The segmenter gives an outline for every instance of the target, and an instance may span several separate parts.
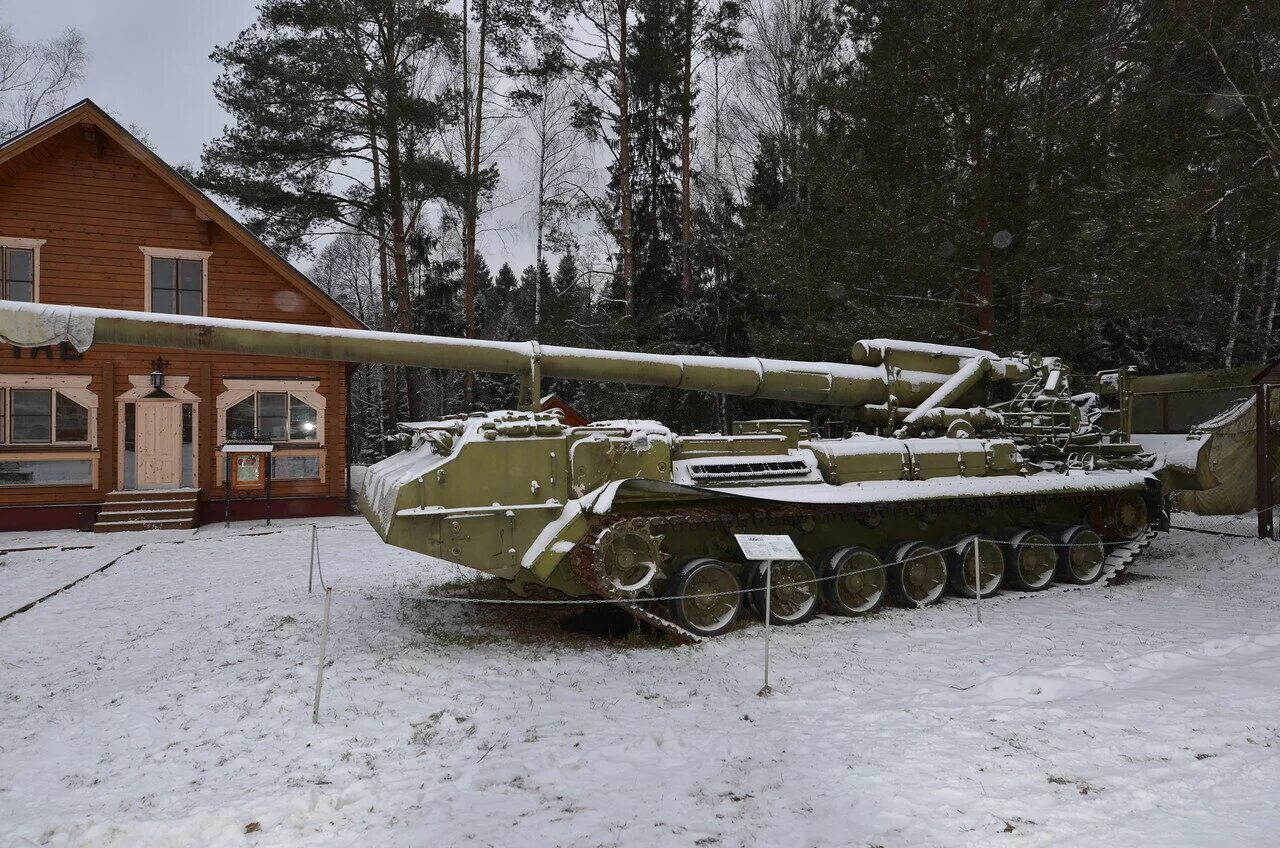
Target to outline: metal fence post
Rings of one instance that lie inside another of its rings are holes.
[[[1261,382],[1256,388],[1256,410],[1255,431],[1256,453],[1258,538],[1273,539],[1273,531],[1271,470],[1269,395],[1271,386]]]
[[[765,587],[764,617],[765,621],[764,632],[764,684],[758,692],[758,696],[768,696],[772,691],[769,680],[770,641],[771,619],[771,586],[772,560],[765,560],[765,567],[766,574]]]
[[[308,593],[311,594],[313,590],[313,586],[314,576],[318,552],[317,528],[313,523],[310,544],[310,558],[308,588]]]
[[[316,678],[316,686],[313,707],[313,724],[319,724],[319,714],[321,694],[329,628],[332,593],[332,587],[327,587],[325,591],[325,605],[319,659]]]

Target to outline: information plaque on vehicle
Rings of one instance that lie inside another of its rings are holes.
[[[782,534],[775,535],[765,534],[734,534],[745,559],[758,561],[769,560],[781,561],[786,560],[800,560],[804,558],[798,550],[790,536]]]

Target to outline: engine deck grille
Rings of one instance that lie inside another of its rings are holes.
[[[688,470],[691,476],[698,479],[726,479],[794,476],[806,474],[809,470],[809,466],[804,460],[771,460],[767,461],[753,461],[717,463],[701,463],[688,465]]]

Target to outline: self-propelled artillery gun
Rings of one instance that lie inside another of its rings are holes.
[[[1124,414],[1124,371],[1099,375],[1108,393],[1074,391],[1067,367],[1057,358],[879,339],[855,343],[849,363],[660,355],[66,307],[0,303],[0,338],[19,346],[117,344],[515,374],[521,377],[521,409],[401,424],[409,447],[368,469],[359,502],[362,511],[385,542],[496,575],[522,596],[543,588],[571,597],[606,598],[687,641],[717,635],[733,627],[745,607],[764,608],[761,563],[742,561],[735,533],[787,534],[806,558],[774,564],[769,608],[775,624],[802,623],[822,609],[848,617],[868,614],[889,600],[908,606],[932,605],[949,593],[972,598],[1007,589],[1034,593],[1057,583],[1085,585],[1111,578],[1168,522],[1153,458],[1128,441]],[[621,420],[568,427],[557,413],[539,411],[540,382],[547,377],[609,381],[813,404],[847,423],[848,432],[824,438],[807,419],[737,421],[729,433],[680,435],[654,420]]]

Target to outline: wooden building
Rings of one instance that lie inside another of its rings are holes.
[[[247,441],[272,442],[272,516],[337,514],[347,509],[346,396],[350,365],[305,360],[96,346],[82,356],[67,346],[0,350],[0,529],[186,527],[224,517],[223,444]],[[0,299],[354,328],[359,321],[87,99],[0,145]],[[233,501],[234,518],[258,517],[266,511],[262,496]]]

